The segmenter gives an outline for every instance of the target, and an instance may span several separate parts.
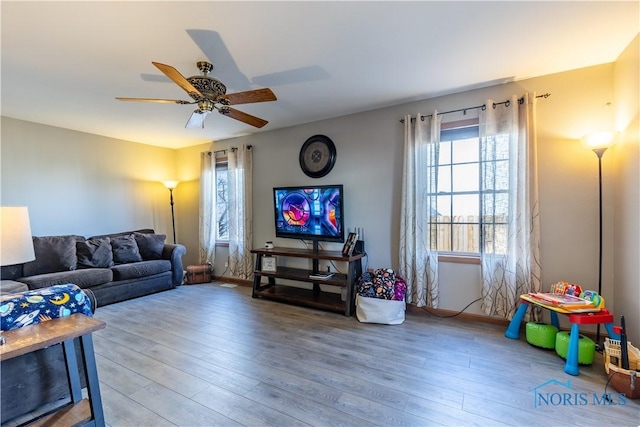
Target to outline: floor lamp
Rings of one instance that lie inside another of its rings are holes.
[[[176,180],[166,180],[162,182],[166,188],[170,190],[170,200],[172,220],[173,240],[174,244],[177,243],[176,238],[175,224],[174,207],[173,191],[180,182]]]
[[[598,171],[599,193],[599,250],[598,273],[598,295],[602,295],[602,270],[603,248],[603,225],[602,220],[603,216],[602,179],[602,157],[606,150],[613,144],[614,136],[613,132],[602,132],[595,134],[589,135],[582,138],[583,144],[592,149],[598,158]],[[600,324],[598,324],[596,334],[596,344],[600,349]]]

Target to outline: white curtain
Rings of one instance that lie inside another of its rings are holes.
[[[214,266],[216,235],[216,198],[215,165],[215,156],[212,150],[208,152],[202,152],[200,160],[201,165],[200,184],[199,225],[199,264],[204,264],[209,263]]]
[[[495,104],[489,99],[479,116],[481,153],[481,214],[482,240],[481,257],[483,286],[482,293],[484,314],[511,319],[519,303],[521,294],[541,291],[540,241],[535,112],[536,99],[535,94],[523,96],[521,104],[514,95],[506,104]],[[540,310],[534,310],[527,320],[537,320]]]
[[[419,307],[426,306],[438,308],[438,263],[436,223],[437,211],[437,180],[441,117],[434,111],[433,116],[422,116],[418,114],[414,122],[409,115],[404,118],[404,155],[402,185],[399,273],[407,282],[406,302],[415,304]]]
[[[242,279],[249,279],[253,273],[253,258],[251,253],[252,245],[252,153],[251,147],[243,145],[239,148],[232,148],[228,154],[229,215],[229,270],[232,276]]]

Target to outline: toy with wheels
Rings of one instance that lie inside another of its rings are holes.
[[[584,365],[589,365],[593,363],[595,354],[595,342],[586,336],[580,334],[578,342],[578,363]],[[570,336],[569,332],[564,331],[558,333],[556,336],[555,347],[556,353],[566,360],[568,351]]]
[[[556,335],[558,332],[558,328],[552,325],[539,322],[528,322],[526,325],[526,338],[528,343],[532,345],[546,349],[555,349]]]

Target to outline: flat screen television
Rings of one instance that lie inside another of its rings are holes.
[[[315,241],[344,242],[344,220],[343,199],[344,193],[342,185],[309,185],[307,186],[285,187],[274,188],[275,225],[276,237],[303,239]]]

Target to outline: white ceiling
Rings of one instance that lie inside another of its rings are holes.
[[[240,2],[181,2],[153,1],[129,2],[21,2],[1,1],[1,112],[4,116],[152,145],[179,148],[256,132],[270,130],[495,84],[613,62],[640,30],[639,1],[621,2],[605,1],[533,2]],[[182,99],[190,98],[150,63],[154,61],[172,65],[186,77],[199,74],[195,62],[208,59],[215,67],[212,75],[227,85],[229,93],[270,86],[278,98],[275,102],[240,105],[235,108],[270,121],[261,131],[215,112],[207,117],[204,130],[183,128],[195,106],[171,104],[129,103],[115,101],[115,96]]]

